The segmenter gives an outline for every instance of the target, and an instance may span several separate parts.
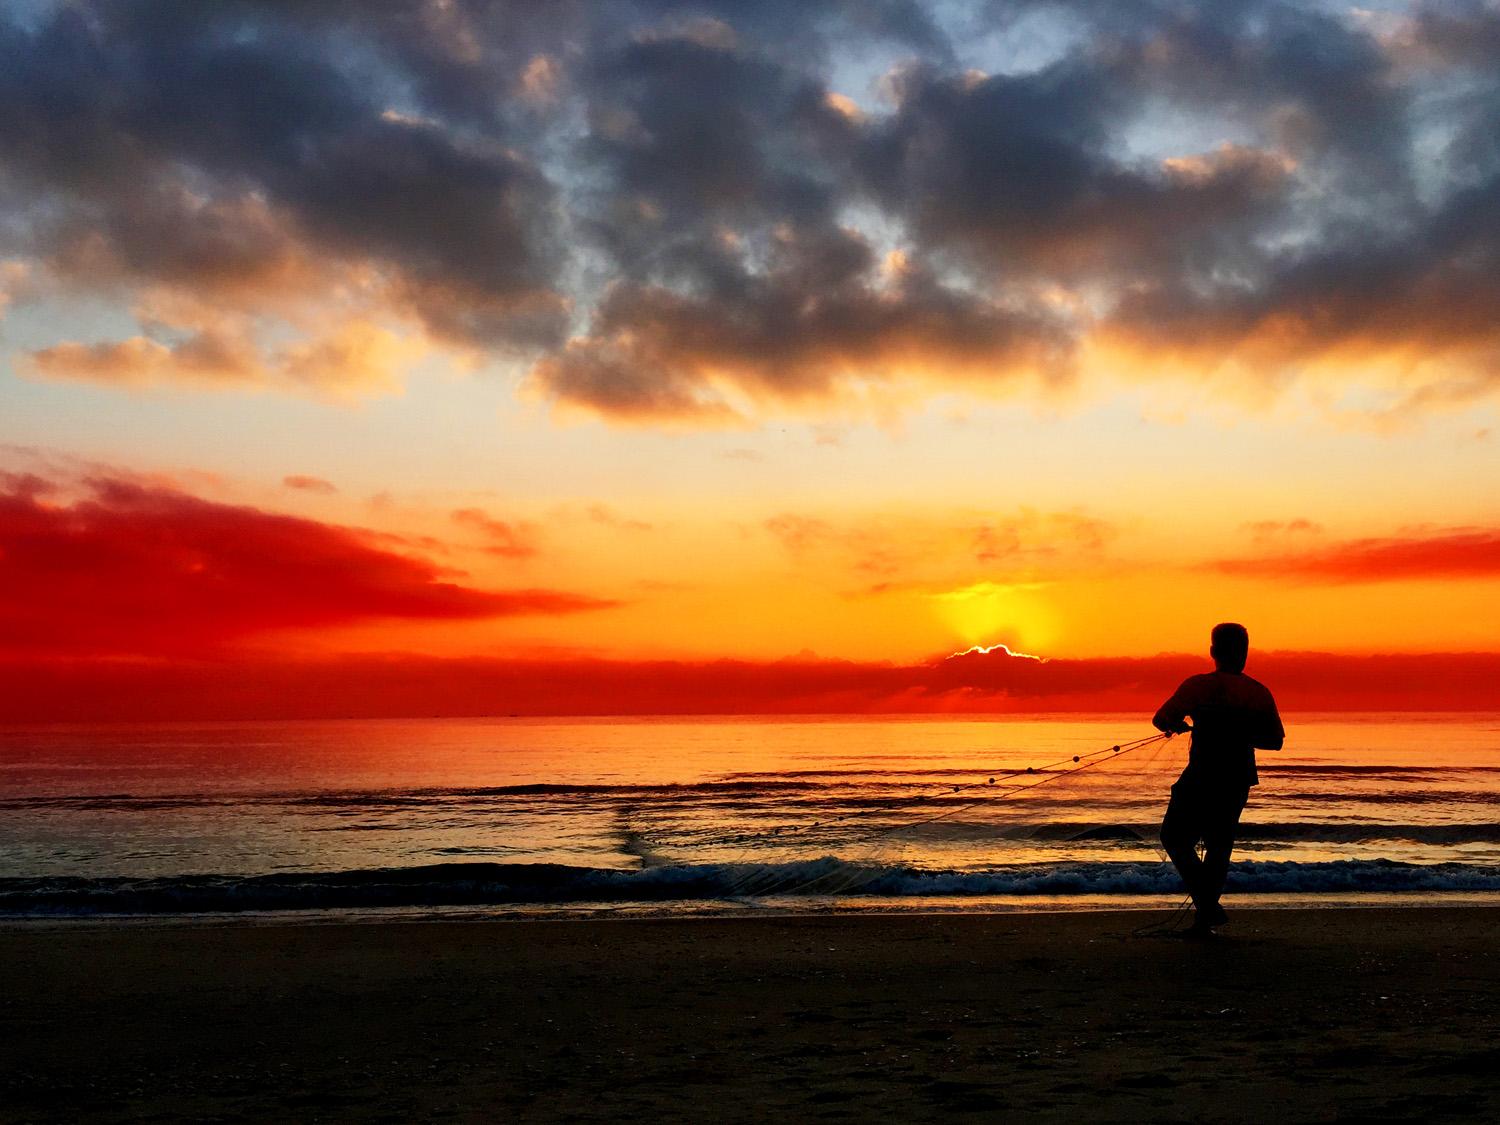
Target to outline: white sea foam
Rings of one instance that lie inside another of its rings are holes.
[[[551,864],[440,864],[409,868],[240,877],[199,875],[149,879],[0,879],[0,914],[8,916],[203,913],[414,906],[492,906],[576,902],[641,903],[775,896],[978,897],[1017,896],[1160,895],[1181,889],[1172,869],[1160,863],[1125,862],[1030,864],[961,871],[872,866],[826,857],[793,863],[668,865],[631,872]],[[1232,894],[1500,892],[1500,866],[1447,863],[1422,865],[1376,859],[1308,863],[1253,861],[1236,866],[1228,890]]]

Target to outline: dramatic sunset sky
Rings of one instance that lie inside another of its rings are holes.
[[[0,718],[1136,707],[1199,666],[1211,624],[1233,618],[1250,627],[1257,671],[1300,707],[1490,707],[1500,656],[1500,6],[1488,3],[956,3],[709,0],[6,4],[0,35]]]

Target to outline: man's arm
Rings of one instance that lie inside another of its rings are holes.
[[[1285,735],[1284,728],[1273,698],[1267,693],[1266,708],[1252,744],[1255,748],[1275,751],[1283,748]]]
[[[1194,681],[1190,678],[1182,683],[1177,690],[1158,710],[1153,719],[1153,725],[1159,730],[1166,733],[1183,733],[1192,729],[1184,720],[1191,711],[1193,704],[1190,686]]]

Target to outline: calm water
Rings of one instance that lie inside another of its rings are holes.
[[[72,914],[242,909],[477,906],[593,902],[631,904],[810,896],[870,899],[1167,895],[1177,888],[1153,841],[1168,787],[1187,754],[1184,739],[1113,753],[1110,747],[1154,733],[1137,716],[984,720],[628,721],[465,720],[268,723],[0,730],[0,912]],[[1366,716],[1293,718],[1285,752],[1260,754],[1262,781],[1245,816],[1230,893],[1347,892],[1421,894],[1500,891],[1500,716]]]

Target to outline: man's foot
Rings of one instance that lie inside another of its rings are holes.
[[[1189,940],[1208,940],[1216,937],[1215,928],[1227,922],[1229,917],[1220,904],[1216,903],[1209,907],[1196,909],[1192,926],[1173,932],[1173,936]]]
[[[1214,941],[1217,937],[1212,927],[1196,922],[1187,928],[1171,932],[1170,936],[1189,941]]]

